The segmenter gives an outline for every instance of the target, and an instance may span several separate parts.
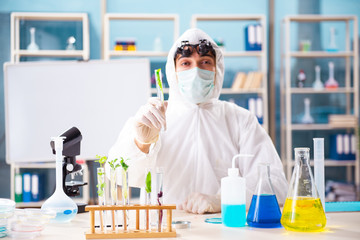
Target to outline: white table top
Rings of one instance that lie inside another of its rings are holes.
[[[191,222],[191,227],[187,229],[176,229],[177,235],[176,239],[191,240],[205,240],[218,239],[235,240],[244,239],[259,240],[264,239],[268,240],[273,239],[279,240],[284,239],[314,239],[318,240],[327,239],[360,239],[360,212],[327,213],[327,223],[325,231],[314,233],[304,233],[287,231],[283,228],[271,229],[265,229],[245,227],[239,228],[229,228],[219,224],[204,223],[204,219],[211,217],[221,217],[221,214],[212,214],[202,215],[190,214],[176,210],[173,214],[173,221],[184,220]],[[46,226],[41,235],[35,239],[41,240],[46,239],[56,240],[85,239],[85,232],[90,229],[89,213],[78,214],[70,223],[59,224],[50,223]],[[9,236],[2,239],[12,239]]]

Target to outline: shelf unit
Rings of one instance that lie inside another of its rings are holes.
[[[258,58],[260,71],[261,71],[263,75],[262,80],[262,87],[258,89],[241,90],[234,91],[231,89],[222,89],[221,93],[222,95],[231,94],[237,94],[241,95],[246,94],[257,94],[261,96],[263,100],[263,123],[262,125],[268,133],[269,128],[268,107],[268,91],[267,87],[268,82],[267,77],[267,49],[266,34],[266,19],[264,15],[217,15],[197,14],[192,16],[191,25],[192,28],[196,28],[199,21],[211,21],[209,22],[220,21],[224,22],[231,21],[255,21],[261,24],[262,28],[262,39],[263,39],[261,51],[227,51],[225,50],[223,54],[225,58],[236,57],[254,57]]]
[[[338,127],[334,127],[329,124],[299,124],[293,123],[292,114],[292,96],[299,94],[307,96],[321,96],[333,94],[345,94],[346,98],[346,114],[353,114],[358,120],[359,114],[359,71],[358,66],[359,62],[358,49],[358,41],[353,41],[351,51],[350,28],[350,21],[353,25],[353,35],[356,39],[358,35],[358,24],[356,16],[333,16],[311,15],[299,15],[295,16],[288,16],[283,19],[282,26],[282,39],[281,84],[281,155],[286,171],[287,178],[290,179],[294,162],[292,153],[294,148],[299,146],[293,146],[293,135],[295,131],[308,131],[331,130],[335,131],[340,130],[349,130],[357,134],[358,130],[358,125],[346,125]],[[296,80],[291,75],[291,60],[298,58],[345,58],[345,86],[332,90],[327,89],[319,90],[315,90],[311,88],[298,88],[292,87],[291,83]],[[319,23],[324,21],[333,22],[345,22],[346,26],[345,45],[345,51],[334,52],[318,51],[301,52],[297,51],[292,51],[290,45],[292,41],[290,34],[291,22],[304,23],[312,22]],[[351,169],[355,167],[355,173],[354,182],[359,190],[360,177],[359,152],[357,148],[356,155],[356,160],[339,160],[325,159],[325,166],[334,167],[345,166],[347,169],[347,180],[351,181],[352,178]],[[312,146],[312,139],[304,139],[304,144]],[[352,66],[352,72],[353,84],[351,84],[351,64]],[[353,112],[351,112],[351,103],[353,106]]]
[[[174,26],[173,29],[174,42],[179,36],[179,16],[176,14],[129,14],[109,13],[105,13],[104,16],[104,26],[103,24],[104,32],[104,42],[103,55],[105,60],[108,60],[112,57],[167,57],[168,52],[164,51],[161,52],[157,51],[116,51],[110,49],[110,21],[119,20],[150,20],[169,21],[173,21]]]
[[[89,24],[88,15],[85,13],[49,13],[27,12],[12,12],[11,15],[11,62],[19,62],[21,57],[80,57],[84,60],[89,60],[90,45],[89,44]],[[83,46],[83,50],[47,50],[29,51],[24,49],[20,49],[20,20],[37,21],[82,21]]]
[[[19,62],[21,57],[59,57],[64,58],[75,57],[79,57],[85,60],[89,60],[90,45],[89,44],[89,24],[88,15],[85,13],[51,13],[29,12],[13,12],[11,15],[11,39],[10,44],[11,62]],[[20,20],[33,21],[82,21],[83,49],[81,50],[47,50],[29,51],[25,49],[20,49]],[[14,184],[15,172],[21,169],[48,169],[55,168],[55,163],[27,163],[10,163],[10,195],[11,199],[14,199]],[[42,201],[39,202],[17,203],[17,207],[41,207]],[[87,203],[89,199],[89,193],[88,186],[83,187],[83,197],[76,199]],[[88,182],[88,171],[85,167],[83,179]]]
[[[10,197],[13,201],[15,197],[15,175],[21,168],[24,169],[55,169],[56,165],[55,162],[29,163],[23,162],[25,163],[11,163],[10,166]],[[82,190],[82,198],[78,197],[72,198],[75,202],[80,203],[88,203],[90,199],[90,194],[89,185],[90,181],[89,174],[89,170],[85,162],[83,165],[82,163],[83,169],[83,176],[82,174],[83,181],[88,183],[88,185],[86,185],[81,188]],[[33,208],[33,207],[37,208],[41,207],[45,200],[40,200],[42,201],[34,202],[20,202],[16,203],[16,207],[19,208]]]

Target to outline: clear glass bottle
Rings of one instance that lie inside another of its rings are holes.
[[[317,191],[312,173],[309,162],[309,148],[295,148],[295,165],[290,183],[286,200],[284,205],[281,223],[285,229],[294,231],[309,232],[320,231],[326,226],[326,216]]]
[[[270,173],[270,163],[260,163],[258,166],[258,170],[259,178],[256,189],[254,196],[253,194],[247,217],[247,221],[248,225],[252,227],[263,228],[272,228],[281,227],[280,219],[281,217],[281,213],[275,193],[271,182]]]
[[[314,122],[314,120],[312,116],[311,117],[310,108],[310,98],[304,98],[304,114],[301,120],[301,123],[306,124],[313,124]]]
[[[36,28],[32,27],[30,29],[30,42],[28,46],[27,45],[27,50],[30,51],[37,51],[39,50],[39,46],[36,44],[35,40],[35,36]]]

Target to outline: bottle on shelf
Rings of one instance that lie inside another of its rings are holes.
[[[27,50],[30,51],[37,51],[39,50],[39,46],[36,44],[35,40],[35,36],[36,28],[32,27],[30,29],[30,43],[27,47]]]
[[[303,88],[305,86],[306,76],[306,75],[303,69],[300,69],[300,70],[297,76],[297,81],[296,86],[300,88]]]
[[[162,42],[160,37],[159,36],[155,38],[153,46],[154,51],[158,51],[159,52],[163,51]]]
[[[66,50],[76,50],[76,48],[74,44],[75,44],[76,40],[74,36],[70,36],[67,40],[67,43]]]
[[[339,85],[337,81],[335,80],[334,75],[334,63],[330,61],[328,64],[329,68],[329,78],[325,83],[325,88],[330,89],[334,89],[338,88]]]
[[[330,40],[328,48],[326,48],[326,51],[331,52],[337,52],[338,50],[337,46],[336,45],[335,37],[336,33],[336,29],[333,27],[331,27],[330,30]]]
[[[320,73],[321,71],[320,66],[316,65],[315,68],[315,80],[313,84],[313,88],[316,90],[322,90],[324,89],[324,85],[321,80]]]
[[[310,100],[309,98],[305,98],[304,101],[304,114],[301,120],[302,123],[305,124],[310,124],[314,123],[314,120],[310,113]]]
[[[300,51],[304,52],[308,52],[311,51],[311,41],[306,39],[305,40],[301,40],[300,43]]]

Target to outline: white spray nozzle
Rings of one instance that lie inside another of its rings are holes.
[[[54,146],[55,150],[61,151],[62,153],[63,147],[63,142],[66,137],[60,136],[58,137],[53,137],[50,139],[54,142]]]
[[[238,168],[235,168],[235,161],[238,157],[240,159],[242,157],[254,157],[254,155],[252,154],[239,154],[235,155],[232,159],[232,168],[229,168],[228,171],[228,175],[231,176],[237,176],[239,175],[239,171]]]

